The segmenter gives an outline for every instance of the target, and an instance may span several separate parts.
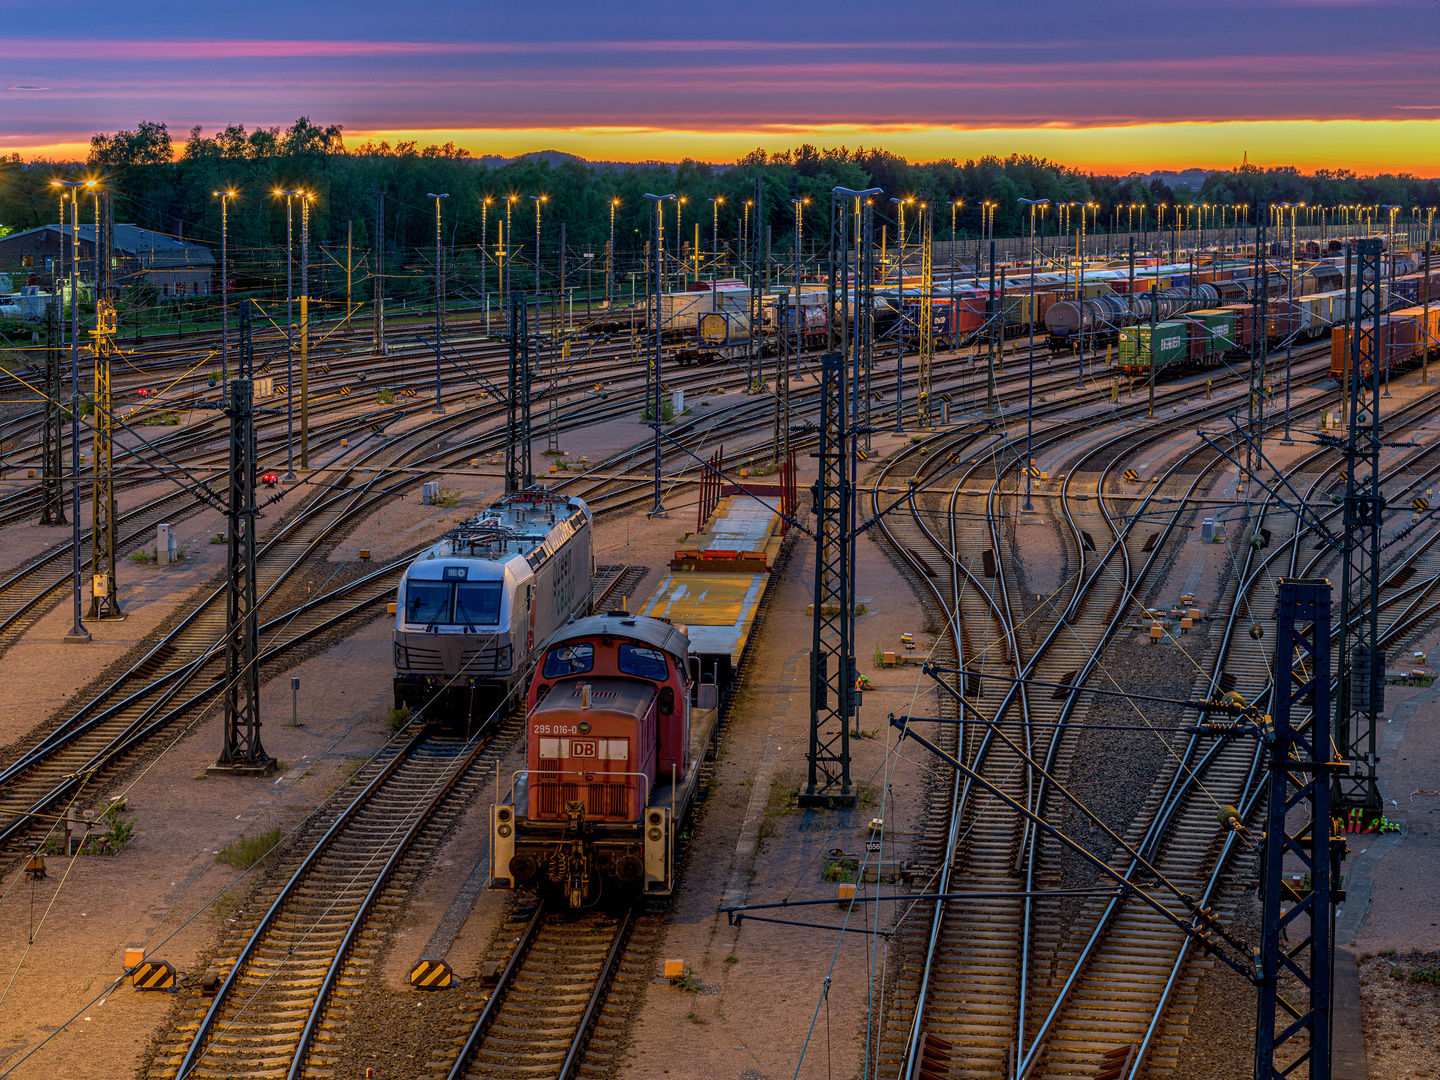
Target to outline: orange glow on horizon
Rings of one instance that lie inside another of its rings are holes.
[[[1149,124],[1110,127],[940,128],[897,125],[884,127],[776,125],[754,130],[667,130],[636,125],[585,128],[345,130],[345,142],[352,151],[368,140],[390,142],[415,141],[421,146],[452,142],[478,157],[555,150],[597,161],[678,161],[684,157],[717,164],[731,163],[758,147],[774,153],[808,142],[822,147],[879,147],[915,162],[1029,154],[1088,172],[1103,174],[1201,169],[1234,169],[1248,152],[1249,164],[1263,168],[1292,165],[1307,173],[1322,168],[1351,170],[1360,175],[1403,172],[1425,177],[1440,177],[1440,119],[1395,121],[1311,120]],[[20,153],[25,160],[85,160],[89,142],[61,141],[23,145],[18,138],[0,138],[0,153]]]

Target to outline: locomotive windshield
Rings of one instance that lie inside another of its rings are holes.
[[[499,622],[501,603],[501,584],[497,582],[462,582],[457,585],[455,601],[455,621],[459,623],[482,624],[495,624]]]
[[[493,625],[499,622],[501,605],[501,582],[447,582],[410,580],[406,583],[405,621],[411,623],[462,625]]]
[[[558,678],[590,671],[593,666],[593,645],[589,643],[579,643],[571,645],[563,645],[551,650],[547,656],[542,674],[547,678]]]
[[[622,673],[642,678],[661,681],[668,677],[668,669],[664,655],[660,650],[626,643],[620,646],[618,652],[618,668]]]
[[[409,623],[431,623],[440,621],[449,615],[451,584],[446,582],[431,582],[411,580],[406,585],[405,619]]]

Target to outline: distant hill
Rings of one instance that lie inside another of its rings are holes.
[[[1158,171],[1142,174],[1146,180],[1158,179],[1163,183],[1172,188],[1183,184],[1194,190],[1199,190],[1207,178],[1213,173],[1226,170],[1209,170],[1198,168],[1191,168],[1180,171]]]
[[[478,163],[490,168],[504,166],[521,159],[539,159],[548,162],[553,168],[567,161],[572,161],[604,171],[618,172],[639,167],[663,168],[673,171],[679,166],[676,162],[649,161],[633,162],[611,161],[592,161],[571,153],[554,150],[543,150],[511,156],[485,155],[474,158]],[[711,169],[717,174],[731,167],[727,164],[714,164]]]

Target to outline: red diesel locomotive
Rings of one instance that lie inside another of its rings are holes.
[[[538,665],[529,690],[526,769],[516,772],[510,800],[492,805],[491,888],[523,888],[561,897],[572,908],[590,907],[612,890],[667,895],[674,884],[674,834],[694,805],[702,760],[718,719],[718,687],[703,682],[685,628],[660,619],[620,612],[580,619],[561,631]]]

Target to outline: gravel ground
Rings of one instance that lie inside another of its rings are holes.
[[[1361,954],[1359,961],[1362,1013],[1370,1075],[1391,1080],[1440,1077],[1440,951],[1387,952],[1380,955]]]

